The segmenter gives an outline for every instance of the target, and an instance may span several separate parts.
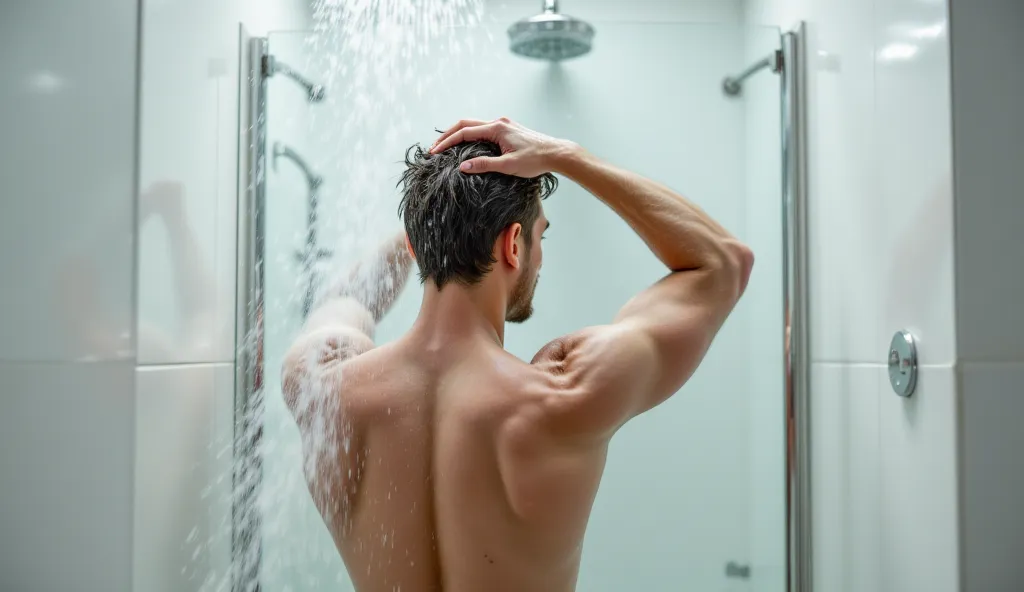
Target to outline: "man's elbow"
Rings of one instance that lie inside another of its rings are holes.
[[[738,241],[733,241],[728,245],[729,257],[731,263],[730,268],[736,282],[737,290],[736,294],[737,299],[742,296],[748,286],[755,259],[753,251],[745,244]]]

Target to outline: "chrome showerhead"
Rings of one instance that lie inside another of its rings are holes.
[[[556,62],[581,56],[591,51],[595,29],[587,22],[559,13],[557,0],[545,0],[543,14],[521,20],[509,28],[510,48],[513,53],[526,57]]]

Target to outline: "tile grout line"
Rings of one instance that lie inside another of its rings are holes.
[[[957,365],[960,369],[969,368],[993,368],[1000,367],[1004,368],[1009,367],[1024,367],[1024,360],[981,360],[963,359],[958,361]]]
[[[812,361],[810,366],[836,367],[859,368],[887,368],[888,364],[876,362],[860,362],[838,361]],[[950,363],[948,364],[919,364],[918,369],[954,369],[959,365],[956,363]],[[1024,361],[1020,363],[1024,366]]]
[[[232,367],[236,364],[234,361],[219,361],[215,362],[186,362],[140,364],[136,365],[136,370],[161,370],[183,368],[203,368]]]
[[[135,366],[139,365],[135,357],[130,358],[113,358],[91,359],[64,359],[42,360],[36,359],[32,360],[16,359],[0,359],[0,365],[15,366],[92,366],[129,364]]]

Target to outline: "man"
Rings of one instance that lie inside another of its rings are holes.
[[[395,240],[381,258],[392,263],[368,268],[383,289],[345,289],[319,311],[285,361],[285,395],[305,438],[310,488],[358,591],[563,592],[575,589],[584,534],[604,466],[609,440],[624,423],[674,395],[697,367],[714,337],[746,287],[753,261],[752,252],[694,205],[662,185],[604,163],[569,141],[553,139],[504,119],[493,122],[461,121],[443,134],[429,151],[410,151],[401,207],[407,233],[406,245],[419,264],[425,287],[420,314],[407,335],[374,350],[372,330],[398,292],[409,264]],[[583,329],[547,344],[528,365],[503,350],[504,322],[527,320],[542,258],[541,237],[548,225],[540,203],[555,187],[553,172],[578,183],[620,215],[639,234],[668,269],[667,276],[629,301],[611,324]]]

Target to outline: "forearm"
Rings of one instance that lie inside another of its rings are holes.
[[[672,271],[689,271],[727,265],[736,256],[733,252],[739,243],[729,232],[694,204],[663,185],[602,161],[580,149],[573,147],[556,157],[555,171],[569,178],[586,189],[611,208],[631,226],[661,261]]]
[[[328,291],[327,298],[345,296],[353,298],[361,304],[373,315],[375,322],[379,322],[392,306],[404,287],[409,275],[412,263],[412,259],[406,250],[404,232],[386,241],[369,257],[358,264]]]

